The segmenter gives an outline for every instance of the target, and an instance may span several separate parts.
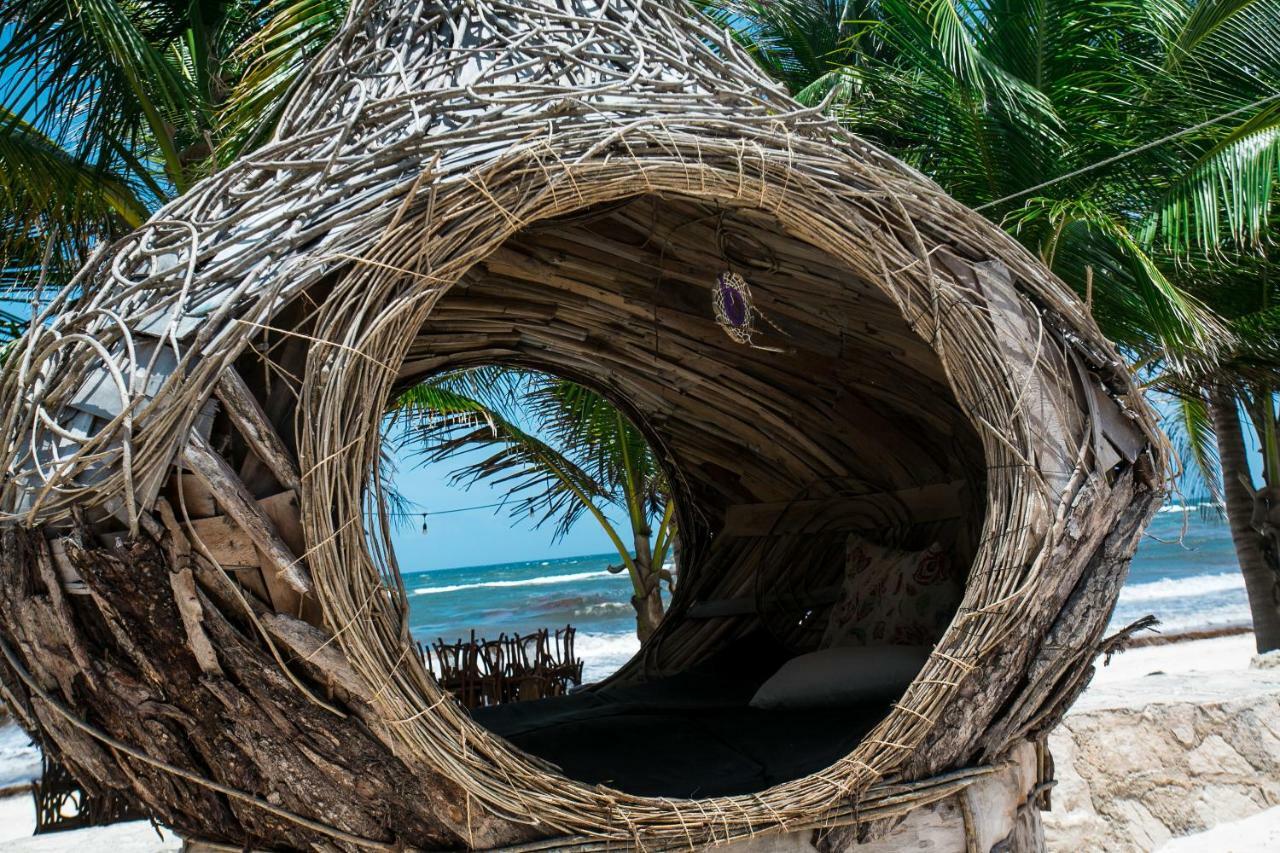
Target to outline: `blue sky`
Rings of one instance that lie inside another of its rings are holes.
[[[553,543],[553,523],[536,530],[526,521],[511,522],[506,509],[498,508],[428,516],[428,534],[422,535],[422,517],[412,517],[395,530],[393,541],[401,571],[405,573],[456,566],[479,565],[612,552],[614,548],[600,527],[591,517],[585,517],[560,541]],[[469,490],[448,484],[450,471],[466,463],[464,459],[421,467],[398,454],[398,474],[395,479],[398,490],[419,509],[444,510],[494,503],[502,498],[502,492],[481,483]]]

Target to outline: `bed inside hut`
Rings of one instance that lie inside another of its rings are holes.
[[[398,378],[402,387],[438,372],[491,364],[517,365],[553,373],[601,391],[642,430],[665,467],[679,508],[679,582],[663,622],[634,659],[609,679],[562,697],[476,709],[474,720],[572,778],[641,795],[687,798],[750,793],[820,771],[853,750],[907,688],[958,609],[982,524],[984,469],[981,445],[949,388],[940,358],[911,327],[904,313],[946,311],[940,305],[897,306],[871,281],[894,270],[858,269],[820,249],[826,222],[783,224],[764,211],[647,194],[528,225],[443,294],[410,349]],[[933,262],[952,261],[942,249]]]

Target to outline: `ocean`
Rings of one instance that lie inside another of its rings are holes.
[[[602,554],[569,558],[407,572],[402,576],[410,601],[411,629],[421,643],[469,637],[472,629],[481,637],[492,639],[503,633],[524,633],[571,624],[577,629],[576,652],[584,661],[584,679],[596,681],[614,671],[637,650],[628,577],[606,571],[617,555]],[[1148,529],[1134,559],[1111,624],[1115,630],[1149,613],[1161,618],[1160,630],[1168,633],[1249,623],[1247,602],[1226,522],[1203,517],[1199,510],[1165,506]],[[38,753],[12,724],[0,728],[0,788],[39,773]],[[402,565],[412,564],[412,555],[401,554]]]
[[[584,678],[593,681],[613,672],[637,650],[628,578],[605,569],[618,555],[601,554],[563,559],[444,569],[404,574],[404,582],[410,597],[411,628],[420,642],[451,641],[468,636],[474,627],[477,636],[493,639],[500,633],[522,633],[572,624],[577,630],[576,651],[584,661]],[[1249,613],[1242,579],[1237,566],[1228,527],[1223,519],[1203,517],[1199,508],[1165,506],[1150,525],[1135,556],[1110,626],[1115,630],[1151,613],[1161,620],[1160,630],[1168,633],[1249,623]],[[401,555],[402,564],[409,564],[409,555]]]

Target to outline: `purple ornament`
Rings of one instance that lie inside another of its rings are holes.
[[[749,326],[751,309],[746,297],[741,288],[742,279],[732,273],[723,273],[718,277],[716,300],[717,313],[720,324],[743,330]]]

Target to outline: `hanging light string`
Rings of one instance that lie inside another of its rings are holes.
[[[388,517],[408,517],[412,518],[430,515],[445,515],[493,508],[503,506],[507,501],[499,501],[487,504],[441,510],[419,511],[385,511],[381,514]]]
[[[445,515],[503,507],[508,501],[499,501],[487,504],[439,510],[407,511],[382,511],[382,515],[388,518],[410,518],[415,519],[421,516],[422,522],[422,533],[426,534],[428,530],[428,516]]]

